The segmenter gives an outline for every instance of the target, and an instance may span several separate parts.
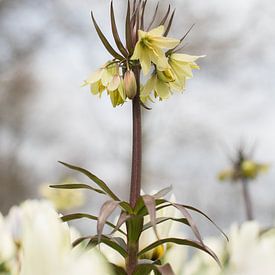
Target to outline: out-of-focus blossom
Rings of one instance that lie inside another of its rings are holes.
[[[40,187],[40,194],[46,199],[52,202],[55,208],[59,211],[64,211],[83,206],[85,202],[85,198],[84,194],[81,190],[63,189],[49,188],[49,184],[45,184]],[[74,183],[70,180],[65,180],[67,181],[63,181],[59,184],[63,184]]]
[[[169,69],[168,60],[163,49],[173,49],[181,42],[177,39],[164,37],[163,35],[165,31],[164,26],[160,26],[148,32],[145,32],[139,29],[138,34],[139,40],[135,48],[135,50],[131,58],[133,60],[139,60],[143,71],[144,75],[148,74],[151,68],[151,63],[155,64],[158,70],[163,71]]]
[[[201,252],[197,251],[190,261],[182,263],[182,269],[183,267],[182,275],[257,275],[262,274],[275,275],[275,230],[273,229],[263,232],[262,232],[258,223],[256,222],[247,222],[239,227],[236,224],[231,227],[229,235],[229,242],[216,238],[212,238],[206,241],[206,243],[211,245],[221,260],[223,268],[221,270],[215,262],[208,258]]]
[[[0,258],[0,274],[11,275],[78,275],[108,274],[113,275],[112,270],[98,250],[94,249],[87,251],[81,246],[72,249],[71,243],[75,234],[73,229],[73,234],[67,224],[63,223],[50,202],[46,201],[26,201],[19,207],[14,207],[6,219],[0,218]]]

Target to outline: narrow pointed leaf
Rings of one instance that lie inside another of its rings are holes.
[[[155,7],[155,12],[154,13],[151,21],[147,28],[147,32],[148,31],[150,30],[152,26],[155,21],[159,7],[159,3],[158,1],[156,8]]]
[[[118,33],[115,17],[114,12],[113,5],[113,1],[111,1],[111,6],[110,10],[111,20],[112,31],[115,42],[118,48],[125,58],[126,57],[128,56],[128,53],[126,49],[121,41],[120,37]]]
[[[116,231],[120,231],[120,228],[131,216],[126,213],[127,212],[122,211],[120,215],[116,225],[114,229],[111,233],[112,236]]]
[[[105,183],[93,174],[87,170],[80,167],[79,167],[72,165],[59,161],[59,163],[60,163],[67,167],[71,169],[79,172],[85,175],[89,178],[94,182],[104,191],[113,199],[119,201],[119,199],[111,190]]]
[[[168,187],[164,188],[158,192],[153,195],[154,198],[156,199],[160,199],[164,197],[169,193],[172,191],[172,185],[171,185]]]
[[[129,51],[130,55],[132,55],[134,47],[133,46],[132,38],[131,21],[131,12],[130,1],[128,0],[127,15],[126,14],[125,31],[126,43],[128,51]]]
[[[195,25],[196,24],[192,24],[192,25],[182,38],[181,37],[180,42],[184,42],[183,41],[187,36],[193,28]]]
[[[142,196],[144,203],[148,211],[150,218],[151,224],[152,222],[153,229],[157,238],[159,239],[158,232],[157,234],[156,219],[156,207],[155,198],[153,196],[147,195],[143,195],[145,196]]]
[[[143,3],[141,17],[141,28],[139,29],[144,30],[144,18],[147,2],[147,0],[145,0]]]
[[[173,204],[174,207],[177,208],[188,221],[188,223],[189,223],[192,230],[197,239],[199,240],[202,245],[204,245],[203,242],[202,238],[198,229],[192,217],[186,209],[186,208],[181,205],[177,204]]]
[[[96,192],[102,194],[106,194],[105,192],[99,189],[94,188],[86,184],[60,184],[56,185],[50,185],[49,187],[57,189],[88,189]]]
[[[190,225],[187,219],[185,218],[179,218],[165,217],[161,217],[156,219],[156,224],[160,224],[169,220],[171,220],[177,222],[182,223],[186,225],[190,226]],[[144,231],[152,227],[152,223],[150,222],[146,223],[143,227],[143,230],[141,231]]]
[[[159,25],[164,25],[170,13],[171,7],[170,3],[167,11],[163,19],[161,20]]]
[[[124,247],[120,246],[117,242],[117,241],[107,236],[103,235],[101,237],[100,243],[103,243],[115,250],[119,253],[125,258],[129,255],[128,254]],[[73,242],[73,247],[74,247],[86,240],[89,240],[89,245],[97,245],[98,243],[98,237],[97,235],[95,236],[88,236],[82,237],[78,239]]]
[[[137,265],[133,273],[133,275],[144,275],[151,274],[152,271],[156,269],[156,268],[154,264],[144,263],[145,264],[141,264]]]
[[[213,224],[220,232],[226,239],[228,242],[229,240],[229,238],[228,237],[222,229],[213,221],[210,217],[200,210],[194,207],[187,205],[181,205],[187,209],[194,211],[202,215],[203,216]]]
[[[100,39],[107,50],[113,57],[119,59],[119,60],[123,60],[123,56],[122,56],[116,52],[108,41],[107,39],[102,32],[97,23],[93,15],[93,13],[91,13],[93,23],[95,27],[97,33]]]
[[[175,274],[170,264],[167,263],[167,264],[161,266],[157,266],[158,269],[162,275],[175,275]]]
[[[98,219],[98,217],[89,214],[83,213],[75,213],[73,214],[65,215],[61,217],[61,220],[64,222],[72,221],[73,220],[85,218],[97,221]],[[118,231],[122,234],[126,236],[126,233],[120,229],[115,227],[117,226],[113,224],[107,221],[106,220],[106,224],[117,231]]]
[[[125,201],[121,201],[119,204],[121,208],[129,214],[133,214],[133,210],[129,203]]]
[[[166,29],[164,35],[165,37],[169,34],[173,21],[175,13],[175,10],[174,10],[171,16]]]
[[[201,243],[199,242],[187,239],[173,238],[165,238],[167,239],[162,239],[155,242],[146,247],[139,252],[138,255],[140,257],[149,251],[163,244],[168,243],[172,243],[180,245],[190,246],[201,250],[207,253],[221,266],[220,262],[217,256],[216,255],[209,247],[201,245]]]
[[[108,218],[114,211],[117,207],[118,207],[119,203],[118,201],[110,200],[108,201],[106,201],[102,206],[100,210],[100,213],[98,217],[97,228],[98,240],[100,243],[100,240],[103,230],[105,224]]]

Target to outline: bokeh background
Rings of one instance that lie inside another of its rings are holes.
[[[256,218],[265,226],[273,224],[275,216],[275,172],[272,165],[275,161],[275,130],[274,126],[275,110],[275,80],[274,76],[275,60],[274,45],[275,6],[272,0],[243,0],[221,1],[216,0],[176,1],[170,3],[177,7],[176,16],[171,35],[179,37],[187,31],[192,24],[196,24],[186,40],[184,52],[197,55],[206,54],[206,58],[200,60],[201,70],[195,72],[195,77],[188,82],[187,90],[183,95],[177,94],[163,102],[152,104],[153,111],[143,111],[144,138],[143,190],[150,192],[172,184],[178,201],[191,204],[202,209],[225,229],[234,221],[243,221],[245,216],[240,186],[217,182],[217,172],[229,165],[228,155],[234,155],[234,151],[242,142],[249,148],[256,147],[254,155],[256,160],[271,164],[271,170],[250,185]],[[103,179],[124,199],[128,199],[131,161],[131,103],[114,109],[106,96],[100,100],[89,93],[89,89],[80,87],[82,81],[109,58],[98,39],[91,23],[90,12],[92,8],[104,32],[111,39],[108,5],[110,1],[80,0],[0,0],[0,211],[6,214],[11,205],[19,203],[25,199],[38,197],[39,186],[44,183],[55,183],[68,176],[85,181],[56,162],[61,160],[87,168]],[[89,195],[85,210],[97,214],[102,197]],[[125,12],[125,0],[114,0],[119,26],[123,27],[122,19]],[[218,234],[207,222],[198,219],[204,234]],[[169,1],[161,1],[161,8],[164,13]],[[152,7],[157,3],[152,0],[148,3]]]

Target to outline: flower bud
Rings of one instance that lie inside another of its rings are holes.
[[[137,92],[137,85],[135,76],[133,72],[134,71],[128,70],[127,71],[124,76],[124,80],[125,90],[126,94],[129,99],[133,99],[135,96]]]

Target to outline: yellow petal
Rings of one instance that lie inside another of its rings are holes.
[[[170,89],[169,84],[166,83],[158,79],[156,81],[156,85],[155,90],[158,95],[161,99],[165,99],[169,98],[170,94]]]
[[[146,75],[150,72],[151,66],[150,51],[148,49],[144,49],[141,53],[140,61],[142,69],[144,75]]]
[[[109,84],[108,83],[107,89],[108,91],[112,91],[117,90],[120,84],[120,77],[121,76],[117,75],[115,76],[114,76]]]
[[[95,71],[85,82],[85,83],[90,84],[94,83],[100,80],[102,76],[103,72],[103,70],[101,69],[99,69]]]
[[[150,94],[155,88],[157,76],[155,75],[151,77],[144,86],[141,91],[141,97],[148,97]]]
[[[179,45],[180,41],[181,40],[171,38],[163,37],[154,37],[152,41],[152,45],[161,48],[172,49]]]
[[[148,35],[157,36],[162,36],[164,33],[164,27],[165,26],[161,25],[158,27],[153,29],[148,32]]]
[[[142,48],[140,44],[140,43],[139,41],[135,47],[134,52],[131,58],[131,60],[136,60],[140,59],[141,55]]]
[[[188,62],[195,62],[197,59],[205,57],[205,55],[199,56],[195,56],[184,54],[175,53],[171,55],[170,58],[178,61],[190,63]]]

